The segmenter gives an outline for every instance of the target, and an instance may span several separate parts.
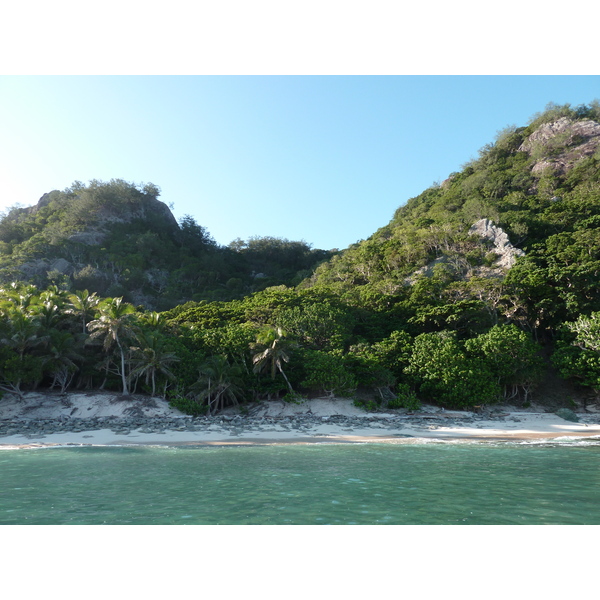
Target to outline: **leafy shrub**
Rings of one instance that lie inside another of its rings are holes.
[[[569,345],[563,341],[559,341],[558,347],[552,356],[552,363],[559,371],[562,378],[573,378],[581,385],[592,388],[595,390],[600,390],[600,353],[573,345]]]
[[[202,404],[195,400],[179,394],[169,398],[169,403],[172,407],[177,409],[186,414],[194,416],[199,416],[207,414],[208,410],[208,405],[203,403]]]
[[[289,392],[285,394],[286,395],[282,398],[284,402],[285,402],[293,404],[300,404],[302,403],[307,399],[300,394],[295,392],[294,393],[290,392]]]
[[[485,256],[483,261],[484,265],[491,268],[498,259],[498,255],[494,252],[488,252]]]
[[[354,399],[353,404],[357,407],[362,409],[368,412],[372,412],[376,411],[380,408],[378,402],[372,399],[363,400],[365,399]]]
[[[304,356],[306,370],[308,374],[307,378],[301,382],[302,387],[327,392],[330,396],[337,395],[347,395],[352,393],[357,387],[357,382],[354,376],[346,369],[343,359],[339,356],[320,351],[308,350]]]
[[[513,399],[521,392],[526,399],[533,386],[539,381],[543,372],[544,362],[538,354],[542,347],[532,340],[530,335],[518,328],[514,324],[493,326],[489,331],[465,342],[465,347],[471,358],[481,360],[491,372],[502,388],[505,400]]]
[[[397,388],[397,394],[395,398],[388,402],[388,407],[392,409],[404,408],[410,411],[420,410],[421,406],[421,403],[416,394],[410,387],[408,384],[399,384]]]
[[[444,331],[422,334],[416,338],[412,355],[406,373],[418,387],[421,396],[448,408],[465,408],[478,404],[484,404],[496,401],[500,395],[500,388],[487,364],[478,358],[472,358],[467,355],[452,332]]]

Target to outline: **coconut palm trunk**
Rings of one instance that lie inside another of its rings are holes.
[[[119,349],[121,360],[121,375],[123,390],[123,394],[128,395],[129,393],[128,383],[126,373],[125,354],[122,346],[117,336],[116,343]]]

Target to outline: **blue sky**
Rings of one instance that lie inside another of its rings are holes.
[[[172,205],[177,219],[189,213],[223,246],[234,239],[268,235],[309,242],[316,248],[343,248],[368,236],[388,222],[397,207],[463,166],[506,125],[524,125],[550,102],[577,105],[600,98],[600,76],[165,76],[0,76],[0,211],[17,203],[32,206],[44,192],[67,187],[74,181],[122,179],[136,183],[151,182],[162,188],[161,200]]]

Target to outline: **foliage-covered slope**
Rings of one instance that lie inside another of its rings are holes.
[[[52,284],[69,289],[83,289],[109,296],[124,296],[127,301],[153,308],[167,308],[192,299],[231,299],[274,284],[296,284],[310,273],[316,263],[329,257],[331,253],[311,249],[306,243],[274,238],[254,238],[246,242],[238,240],[229,247],[219,247],[192,217],[186,216],[178,224],[168,207],[158,199],[159,189],[152,184],[137,186],[118,179],[107,183],[92,181],[86,186],[77,182],[64,191],[54,191],[44,195],[35,207],[11,209],[0,221],[0,280],[5,283],[20,280],[42,287]]]
[[[480,156],[442,183],[427,190],[398,209],[390,223],[365,241],[356,244],[317,269],[315,275],[303,285],[329,288],[348,298],[358,298],[375,291],[407,299],[419,294],[420,312],[462,302],[483,301],[493,320],[506,319],[540,335],[549,331],[562,321],[575,318],[582,311],[600,310],[600,296],[597,291],[600,248],[600,105],[594,103],[578,108],[551,106],[526,127],[510,127],[499,134],[497,140],[480,151]],[[491,241],[474,232],[473,224],[485,218],[507,233],[511,243],[525,254],[508,273]]]
[[[101,300],[84,291],[72,295],[56,286],[45,291],[17,284],[0,288],[0,389],[19,393],[33,386],[102,386],[167,394],[177,406],[191,412],[216,411],[226,404],[278,396],[296,397],[300,394],[355,394],[369,405],[414,408],[423,400],[454,408],[467,408],[505,400],[529,402],[532,391],[550,369],[593,390],[600,390],[600,110],[599,104],[575,108],[551,106],[526,127],[506,129],[467,166],[398,209],[388,225],[319,266],[313,275],[292,287],[325,254],[279,238],[255,239],[219,249],[191,217],[176,227],[149,228],[150,213],[123,223],[102,208],[83,229],[85,236],[104,236],[99,244],[87,244],[80,238],[82,227],[64,206],[95,198],[95,185],[54,194],[46,206],[12,212],[0,223],[5,265],[34,260],[63,260],[115,275],[109,285],[127,285],[138,276],[143,294],[154,285],[155,302],[171,309],[159,314],[135,310],[118,296]],[[133,203],[146,201],[153,191],[128,187]],[[77,270],[64,283],[76,286],[85,281]],[[278,271],[284,281],[255,276],[260,272],[270,275]],[[174,306],[174,299],[193,296],[195,300]],[[120,289],[109,286],[103,293],[116,296]],[[102,193],[110,191],[112,183],[100,185]]]

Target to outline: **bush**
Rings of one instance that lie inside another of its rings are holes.
[[[478,359],[485,364],[502,389],[505,400],[513,399],[520,393],[527,399],[530,391],[541,378],[544,368],[544,363],[539,354],[541,347],[531,339],[531,336],[518,328],[514,324],[494,326],[487,332],[465,342],[465,347],[472,360]]]
[[[464,408],[496,401],[500,395],[500,388],[487,364],[478,358],[467,356],[453,333],[448,331],[417,335],[409,365],[405,372],[418,388],[420,396],[450,408]]]
[[[564,342],[559,342],[558,348],[553,354],[551,359],[553,364],[558,370],[562,378],[571,378],[578,382],[582,386],[590,387],[595,390],[600,390],[600,354],[586,348],[582,348],[568,345]]]
[[[353,404],[357,407],[362,409],[368,412],[372,412],[377,411],[380,407],[376,400],[370,399],[366,400],[358,399],[354,399]]]
[[[421,406],[421,403],[416,394],[407,384],[399,384],[397,389],[398,389],[396,397],[392,400],[388,402],[388,407],[392,409],[404,408],[410,411],[420,410]]]
[[[343,359],[339,356],[320,351],[309,350],[304,353],[305,366],[308,376],[301,384],[304,388],[327,392],[330,396],[339,395],[349,395],[357,388],[357,382],[354,376],[346,369]]]
[[[182,395],[176,395],[169,399],[169,404],[173,407],[188,415],[197,416],[206,415],[208,411],[208,404],[201,404],[197,401]]]
[[[283,401],[292,404],[302,404],[306,399],[305,397],[298,393],[294,392],[295,393],[289,392],[283,396]]]

